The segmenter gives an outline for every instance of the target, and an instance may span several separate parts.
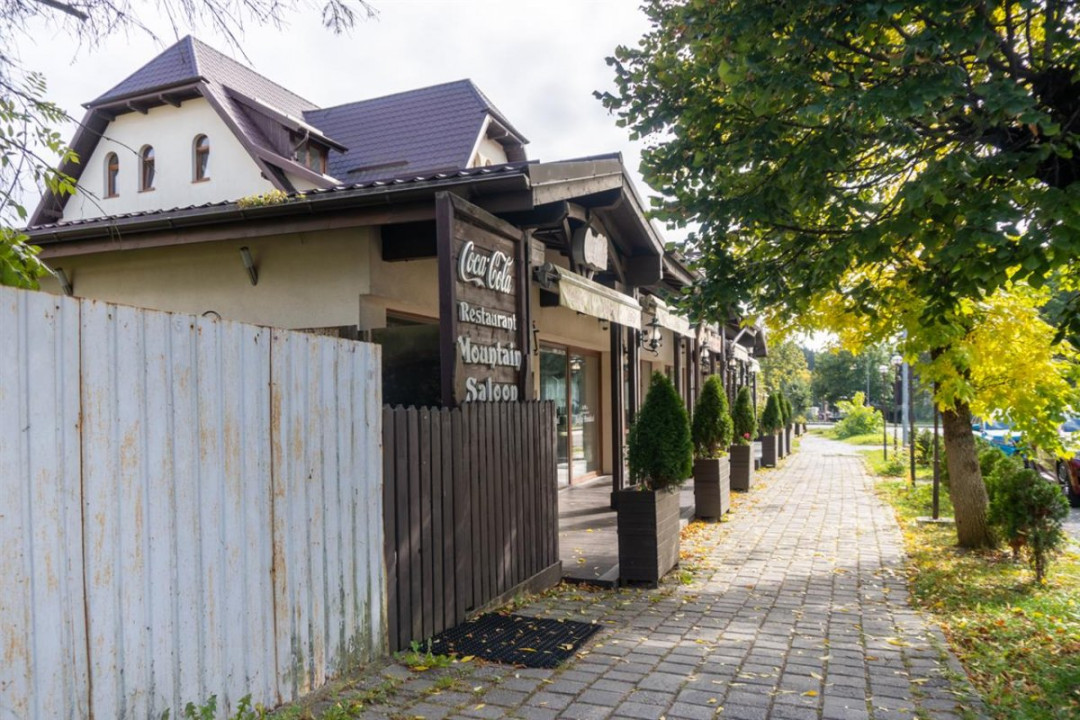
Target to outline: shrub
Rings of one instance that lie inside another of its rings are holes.
[[[881,431],[883,427],[883,419],[879,411],[864,404],[864,396],[863,392],[857,392],[851,401],[841,401],[837,404],[839,411],[845,415],[835,426],[834,433],[839,439]]]
[[[756,435],[758,427],[751,391],[748,386],[743,386],[737,394],[732,415],[733,420],[734,442],[743,445],[749,444]]]
[[[916,463],[920,466],[927,467],[932,464],[933,458],[934,434],[929,430],[924,429],[917,433],[915,439],[915,451]]]
[[[692,474],[693,460],[693,450],[687,411],[670,380],[661,373],[654,371],[646,398],[630,430],[628,441],[628,464],[632,482],[640,482],[648,489],[655,490],[679,486]]]
[[[774,393],[769,396],[763,413],[761,417],[761,429],[763,433],[769,434],[773,434],[779,431],[783,426],[782,412],[780,408],[780,400],[777,394]]]
[[[892,477],[902,477],[908,474],[909,458],[906,447],[898,452],[893,452],[888,458],[882,468],[882,474]]]
[[[1024,468],[1018,459],[1006,457],[1000,453],[1003,459],[997,461],[991,474],[993,479],[987,484],[991,499],[988,520],[1010,546],[1017,557],[1024,551],[1035,573],[1037,582],[1043,583],[1050,559],[1065,546],[1066,538],[1061,524],[1069,512],[1067,502],[1057,486],[1044,480],[1033,470]]]
[[[792,405],[785,394],[781,390],[780,395],[780,408],[782,413],[783,425],[785,427],[792,425],[793,415],[793,410]]]
[[[722,382],[718,376],[713,375],[706,380],[695,406],[692,425],[692,439],[694,444],[696,457],[704,459],[721,457],[726,454],[727,448],[731,445],[733,433],[733,424]]]

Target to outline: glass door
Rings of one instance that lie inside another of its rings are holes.
[[[561,348],[542,347],[540,351],[540,376],[541,382],[540,399],[553,401],[557,420],[556,457],[557,463],[557,480],[560,487],[568,485],[570,481],[570,473],[568,449],[569,427],[567,370],[568,363],[566,350]]]
[[[574,480],[599,471],[599,444],[600,436],[598,419],[599,407],[600,360],[598,356],[570,353],[569,358],[570,382],[572,418],[570,438],[570,453]]]

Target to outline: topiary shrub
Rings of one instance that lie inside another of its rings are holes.
[[[764,411],[761,417],[761,428],[763,433],[768,434],[773,434],[779,431],[783,426],[783,419],[782,412],[780,408],[780,400],[777,394],[773,393],[768,397]]]
[[[1061,524],[1069,512],[1067,502],[1057,485],[1041,478],[1036,471],[1024,468],[1020,460],[999,454],[1003,457],[995,463],[987,486],[990,499],[988,521],[1011,547],[1016,558],[1021,552],[1025,553],[1039,583],[1044,581],[1049,563],[1065,544],[1066,537]]]
[[[791,403],[781,390],[780,392],[780,407],[782,414],[784,428],[792,425],[793,408]]]
[[[758,424],[751,391],[748,386],[744,386],[737,392],[734,408],[732,415],[733,425],[734,443],[741,445],[748,445],[757,434]]]
[[[670,380],[662,373],[654,371],[646,397],[630,430],[628,438],[628,462],[631,481],[641,483],[646,489],[655,490],[680,486],[692,474],[693,460],[693,449],[687,411]]]
[[[691,431],[696,457],[702,459],[713,459],[723,457],[732,441],[733,431],[733,424],[722,382],[718,376],[712,375],[705,381],[695,406]]]
[[[883,427],[883,418],[880,412],[871,407],[865,405],[865,395],[861,392],[857,392],[851,401],[840,401],[837,405],[838,409],[844,416],[836,425],[834,429],[834,435],[839,439],[881,431]]]

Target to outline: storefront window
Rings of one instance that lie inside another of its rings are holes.
[[[372,330],[372,341],[382,346],[383,368],[383,402],[390,405],[438,406],[441,402],[441,375],[439,326],[434,320],[428,321],[388,316],[386,328]]]
[[[569,430],[567,380],[567,354],[565,349],[545,347],[540,352],[541,400],[553,400],[557,419],[557,449],[556,453],[558,482],[559,486],[569,485],[570,479],[568,457],[568,444]]]
[[[599,427],[600,357],[559,347],[542,347],[540,354],[541,399],[554,401],[557,418],[557,470],[559,486],[563,486],[589,475],[600,471],[600,432]]]

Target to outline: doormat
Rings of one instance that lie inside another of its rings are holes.
[[[520,615],[483,614],[433,637],[431,643],[431,653],[444,655],[471,656],[499,663],[537,668],[554,668],[572,656],[585,641],[600,629],[600,625],[575,621],[534,618]]]

